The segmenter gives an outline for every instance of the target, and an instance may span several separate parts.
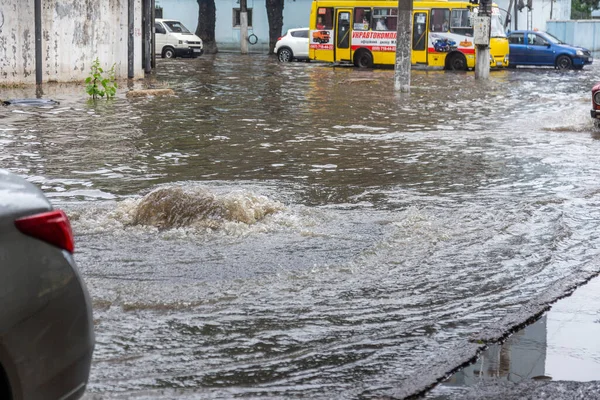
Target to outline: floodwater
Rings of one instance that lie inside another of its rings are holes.
[[[307,63],[278,64],[273,57],[223,54],[190,60],[158,60],[154,87],[171,87],[177,96],[127,99],[123,87],[115,101],[88,103],[83,87],[49,85],[44,95],[61,103],[43,108],[9,106],[0,109],[0,164],[39,185],[56,205],[69,213],[76,238],[76,258],[93,298],[97,340],[88,391],[103,398],[256,398],[365,399],[406,396],[427,387],[474,355],[479,345],[470,338],[485,330],[507,331],[515,315],[530,316],[529,303],[569,281],[574,284],[599,270],[600,245],[600,136],[590,120],[590,88],[600,74],[598,63],[579,71],[560,72],[550,69],[523,69],[492,72],[489,81],[475,80],[473,73],[412,71],[410,97],[393,93],[393,70],[366,71]],[[19,89],[4,90],[0,97],[28,97],[36,94]]]

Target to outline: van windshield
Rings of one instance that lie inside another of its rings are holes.
[[[191,33],[181,22],[177,21],[163,21],[167,28],[170,32],[178,33],[191,34]]]

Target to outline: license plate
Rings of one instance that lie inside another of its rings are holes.
[[[201,49],[197,49],[195,48],[194,47],[193,52],[197,52],[197,53],[201,52]]]
[[[498,61],[496,63],[497,66],[502,66],[502,62]]]

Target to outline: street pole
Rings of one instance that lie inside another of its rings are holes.
[[[34,13],[35,35],[35,53],[36,75],[36,84],[41,85],[43,80],[42,73],[42,66],[43,62],[42,57],[42,35],[41,0],[35,0],[34,5]]]
[[[479,6],[478,14],[474,19],[473,28],[474,26],[474,33],[473,40],[476,47],[476,53],[475,76],[476,79],[488,79],[490,71],[490,54],[489,43],[490,39],[491,9],[491,0],[481,0]]]
[[[504,28],[505,30],[509,27],[512,9],[515,0],[510,0],[504,24]]]
[[[398,0],[398,18],[397,29],[396,52],[395,72],[394,77],[395,78],[394,85],[395,90],[404,93],[410,93],[411,54],[412,11],[413,9],[413,0]]]
[[[128,0],[128,79],[133,79],[135,70],[134,69],[134,24],[135,20],[134,7],[134,0]]]
[[[157,68],[156,67],[155,41],[156,39],[155,36],[155,17],[156,19],[155,10],[156,12],[155,0],[151,0],[151,15],[150,28],[152,33],[151,34],[151,68],[153,69]]]
[[[247,0],[240,0],[240,44],[241,54],[248,54],[248,23],[247,4]]]
[[[151,73],[151,53],[154,49],[151,49],[151,42],[153,22],[151,20],[152,11],[151,8],[151,0],[144,0],[144,25],[145,29],[144,36],[144,46],[145,50],[144,69],[145,73]]]

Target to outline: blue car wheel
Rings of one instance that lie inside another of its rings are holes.
[[[556,63],[556,67],[561,70],[571,69],[570,68],[572,67],[572,63],[571,58],[565,55],[562,55],[557,58]]]

